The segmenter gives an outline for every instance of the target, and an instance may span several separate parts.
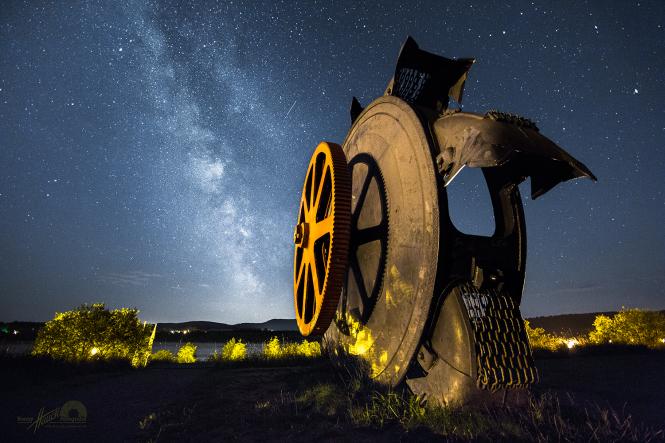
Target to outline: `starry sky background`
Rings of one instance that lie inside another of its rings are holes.
[[[293,317],[291,278],[293,229],[302,182],[311,152],[320,140],[342,141],[349,127],[348,109],[353,94],[364,104],[383,93],[403,40],[411,34],[423,49],[451,57],[477,57],[465,89],[464,110],[482,112],[495,108],[533,118],[544,133],[589,167],[600,180],[567,182],[536,201],[525,200],[528,234],[527,282],[522,305],[524,316],[614,310],[624,306],[665,309],[665,2],[648,2],[518,2],[386,2],[382,3],[292,1],[200,2],[4,2],[0,8],[0,320],[44,320],[87,301],[138,308],[147,321],[213,320],[231,323]],[[455,199],[455,222],[469,231],[488,229],[478,185],[461,173],[457,185],[467,184],[468,199]]]

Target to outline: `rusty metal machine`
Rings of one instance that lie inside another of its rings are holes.
[[[587,168],[539,132],[535,124],[526,118],[496,111],[476,114],[449,108],[449,98],[461,104],[464,84],[474,59],[449,59],[423,51],[410,37],[400,51],[394,75],[383,94],[364,109],[354,97],[351,107],[352,126],[342,145],[323,142],[317,147],[311,159],[305,179],[294,238],[294,298],[297,323],[302,335],[324,334],[324,341],[365,359],[375,380],[394,386],[405,382],[413,392],[437,403],[464,402],[477,398],[495,398],[507,389],[525,387],[538,380],[519,307],[525,278],[526,250],[525,220],[518,185],[530,176],[533,200],[560,183],[578,177],[596,178]],[[496,227],[492,236],[469,235],[457,230],[450,217],[447,187],[464,168],[481,168],[491,200]]]

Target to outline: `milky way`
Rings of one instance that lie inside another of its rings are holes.
[[[574,2],[556,9],[548,2],[517,2],[488,8],[482,1],[447,6],[438,2],[382,2],[379,7],[346,2],[206,2],[185,5],[181,2],[29,2],[2,4],[0,20],[0,320],[41,320],[82,303],[102,301],[111,306],[136,306],[149,321],[209,320],[234,322],[293,317],[291,287],[292,231],[308,158],[319,140],[342,141],[349,126],[348,108],[353,94],[365,105],[383,92],[402,41],[411,34],[424,49],[451,57],[477,57],[465,90],[464,110],[482,112],[495,108],[533,118],[543,132],[587,165],[600,180],[567,182],[535,202],[525,200],[528,232],[527,284],[522,306],[526,315],[612,310],[625,306],[664,308],[665,304],[665,148],[665,6],[660,2],[622,2],[609,9],[604,2]],[[457,224],[473,232],[492,231],[477,182],[466,172],[452,186],[469,188],[466,195],[454,200]]]

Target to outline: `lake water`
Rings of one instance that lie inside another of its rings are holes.
[[[4,342],[0,344],[0,353],[17,354],[27,354],[31,352],[33,345],[33,341],[17,341],[15,342]]]
[[[219,351],[224,344],[223,342],[219,343],[205,342],[193,342],[197,347],[196,356],[199,361],[204,361],[213,354],[215,350]],[[28,354],[32,351],[33,342],[14,342],[10,343],[4,343],[0,346],[0,350],[12,354]],[[183,343],[175,342],[159,342],[155,341],[153,344],[153,353],[162,350],[167,350],[175,354]],[[246,343],[247,356],[259,355],[262,351],[263,347],[263,343]]]

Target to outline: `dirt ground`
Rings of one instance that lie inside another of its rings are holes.
[[[381,429],[358,428],[332,415],[321,414],[309,415],[293,410],[292,396],[318,383],[335,381],[336,374],[328,362],[319,361],[305,366],[218,368],[206,364],[153,366],[140,370],[126,369],[70,376],[66,374],[37,374],[5,367],[0,369],[2,393],[0,404],[0,440],[5,441],[175,441],[224,441],[229,440],[252,441],[355,441],[361,439],[374,441],[429,440],[435,437],[425,430],[408,433],[394,426]],[[665,351],[612,355],[584,355],[561,358],[544,358],[536,361],[542,378],[535,392],[551,390],[561,395],[572,394],[580,404],[591,408],[591,402],[631,414],[636,422],[643,422],[659,428],[665,428]],[[36,418],[41,408],[46,412],[62,406],[67,400],[77,400],[85,406],[88,415],[81,427],[61,426],[58,420],[28,429],[28,422],[17,423],[17,418]]]
[[[543,358],[535,360],[541,376],[540,383],[533,389],[537,392],[548,390],[556,392],[561,396],[571,393],[579,402],[593,402],[602,407],[610,407],[616,411],[624,411],[633,416],[635,420],[660,428],[665,428],[665,352],[655,352],[582,355],[566,358]]]

